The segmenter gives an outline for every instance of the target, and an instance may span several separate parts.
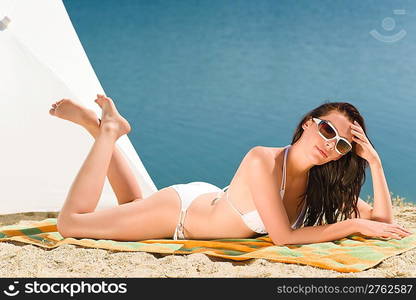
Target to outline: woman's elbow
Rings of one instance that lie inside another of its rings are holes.
[[[390,219],[385,219],[385,221],[383,222],[390,224],[394,224],[397,222],[393,219],[395,218],[388,218]]]
[[[389,224],[394,224],[395,222],[394,218],[387,218],[383,221],[381,221]]]
[[[370,219],[370,220],[375,221],[391,224],[394,224],[395,222],[394,217],[384,217],[372,216]]]
[[[271,237],[271,239],[274,245],[278,246],[282,246],[289,245],[290,243],[290,241],[288,237]]]
[[[291,244],[291,243],[293,239],[294,229],[288,226],[288,228],[277,230],[270,230],[269,232],[269,236],[272,242],[277,246],[283,246]]]
[[[285,246],[289,244],[290,243],[288,243],[285,241],[280,241],[272,240],[273,244],[277,246]]]

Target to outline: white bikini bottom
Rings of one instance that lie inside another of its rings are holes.
[[[181,201],[181,210],[178,222],[172,239],[176,240],[180,239],[182,240],[186,239],[184,232],[184,223],[187,210],[190,205],[191,205],[192,201],[202,194],[223,191],[220,188],[212,184],[205,182],[192,182],[184,184],[176,184],[171,186],[178,194]]]

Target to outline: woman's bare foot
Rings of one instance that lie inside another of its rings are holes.
[[[125,118],[121,116],[116,108],[114,103],[111,98],[106,97],[102,95],[98,95],[98,98],[94,101],[101,107],[102,111],[101,123],[100,127],[101,131],[109,132],[114,133],[117,138],[125,134],[128,134],[131,130],[130,124]]]
[[[50,114],[57,117],[73,122],[80,125],[84,127],[88,130],[98,128],[100,123],[96,114],[93,110],[89,109],[74,101],[70,99],[63,99],[52,104],[52,107],[49,111]]]

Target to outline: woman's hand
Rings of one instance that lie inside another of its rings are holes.
[[[355,125],[351,125],[351,131],[353,135],[352,139],[356,144],[355,153],[362,158],[367,160],[369,164],[376,162],[380,162],[381,161],[378,154],[374,148],[372,146],[365,134],[364,131],[358,122],[354,121]]]
[[[376,221],[365,219],[358,218],[355,219],[357,226],[357,231],[362,234],[368,236],[372,237],[387,238],[401,239],[402,237],[406,237],[413,233],[397,224],[392,224]]]

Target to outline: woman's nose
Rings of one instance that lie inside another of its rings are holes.
[[[334,150],[334,149],[336,142],[337,141],[327,141],[327,144],[326,142],[328,149],[333,150]]]

